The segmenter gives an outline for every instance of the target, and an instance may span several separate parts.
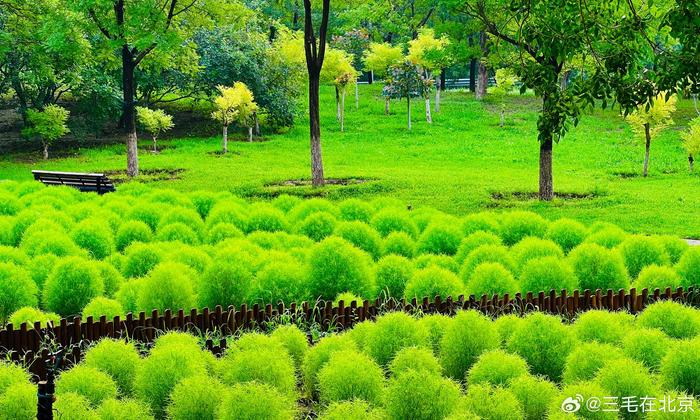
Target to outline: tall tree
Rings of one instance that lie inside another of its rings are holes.
[[[316,187],[323,186],[325,182],[324,175],[321,145],[320,114],[320,101],[319,97],[320,77],[326,50],[326,41],[329,23],[330,5],[330,0],[322,0],[321,18],[318,30],[318,38],[315,31],[311,0],[304,0],[305,21],[304,28],[304,47],[307,66],[309,87],[309,110],[310,140],[312,175],[312,185]]]

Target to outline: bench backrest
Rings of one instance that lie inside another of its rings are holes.
[[[73,187],[85,192],[95,192],[102,194],[115,191],[114,183],[108,177],[103,174],[97,173],[56,172],[54,171],[47,171],[33,170],[32,172],[34,179],[48,185],[64,185]]]

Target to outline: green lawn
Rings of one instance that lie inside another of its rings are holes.
[[[392,116],[383,115],[384,103],[379,94],[380,86],[361,86],[360,110],[355,110],[352,95],[347,100],[346,132],[341,133],[336,121],[332,89],[322,90],[322,124],[324,164],[327,178],[369,178],[369,182],[346,186],[330,186],[320,190],[296,186],[271,186],[267,184],[293,179],[309,179],[310,173],[307,119],[301,116],[295,128],[286,133],[268,137],[269,141],[252,143],[236,142],[230,146],[231,154],[223,157],[215,153],[220,147],[220,137],[166,140],[160,143],[166,147],[161,154],[140,153],[142,169],[182,168],[176,179],[152,181],[157,186],[179,190],[209,189],[230,191],[248,197],[270,197],[282,192],[309,195],[319,194],[331,198],[388,196],[414,206],[429,205],[457,215],[487,209],[521,208],[534,211],[548,218],[569,217],[589,223],[596,220],[611,221],[632,232],[665,233],[700,238],[700,175],[689,175],[679,135],[694,114],[691,101],[679,101],[679,110],[674,117],[678,125],[664,132],[652,145],[650,176],[642,179],[643,144],[633,137],[628,125],[617,112],[597,110],[587,116],[554,148],[554,179],[556,192],[576,194],[576,198],[557,199],[551,203],[540,203],[527,193],[536,193],[538,180],[538,144],[536,140],[536,124],[539,101],[531,96],[508,97],[506,128],[498,127],[500,104],[495,101],[477,102],[470,93],[450,92],[443,95],[442,112],[435,114],[432,126],[425,123],[423,101],[414,101],[414,130],[407,132],[405,103],[393,103]],[[30,163],[21,156],[5,156],[0,163],[0,178],[20,180],[31,178],[30,169],[85,171],[123,170],[126,161],[124,145],[79,151],[75,157]]]

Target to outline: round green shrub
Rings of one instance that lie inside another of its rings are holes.
[[[302,234],[317,242],[319,242],[328,236],[332,235],[337,224],[335,217],[325,212],[317,212],[310,215],[297,225],[297,231]]]
[[[318,389],[318,383],[317,374],[329,360],[332,354],[348,350],[358,350],[355,342],[347,335],[330,335],[322,338],[317,344],[310,348],[306,355],[302,364],[302,375],[305,390],[309,396],[313,396],[317,395]]]
[[[416,209],[411,209],[409,215],[416,225],[420,234],[428,227],[431,223],[450,224],[454,224],[459,225],[461,221],[457,218],[430,207],[423,207]],[[459,235],[462,236],[461,230]]]
[[[37,418],[37,387],[28,381],[18,383],[9,388],[2,394],[0,394],[0,419],[5,420],[31,420]],[[58,403],[53,406],[57,412],[60,413],[60,406]]]
[[[657,265],[669,265],[670,259],[664,247],[657,239],[650,237],[638,236],[630,236],[619,245],[619,249],[623,258],[629,274],[632,278],[636,278],[644,267],[654,264]]]
[[[188,309],[194,307],[196,304],[195,296],[191,279],[195,276],[190,269],[182,264],[170,262],[166,262],[157,265],[149,274],[140,285],[140,289],[137,299],[137,304],[140,309],[146,311],[151,311],[155,309],[162,313],[167,309],[175,311],[179,309]]]
[[[31,261],[23,251],[17,248],[12,247],[8,246],[0,246],[0,263],[10,263],[19,266],[23,267],[28,265]]]
[[[675,264],[679,261],[682,256],[690,247],[688,243],[684,240],[676,236],[668,235],[662,235],[656,237],[658,240],[664,247],[669,256],[671,264]]]
[[[38,289],[26,270],[11,263],[0,263],[0,322],[6,322],[12,313],[21,308],[27,306],[37,306],[38,301],[37,297]]]
[[[668,351],[671,346],[672,342],[663,332],[654,329],[636,328],[627,332],[621,343],[622,349],[625,355],[642,363],[652,370],[658,370],[661,361]]]
[[[522,269],[519,278],[522,293],[532,292],[535,293],[542,291],[547,292],[554,290],[560,291],[563,290],[571,291],[579,289],[578,279],[570,265],[565,261],[557,257],[551,256],[533,259],[527,262]]]
[[[494,325],[496,329],[501,340],[501,344],[505,345],[515,329],[522,322],[522,318],[515,314],[505,314],[497,317],[494,321]]]
[[[42,290],[45,282],[51,272],[60,258],[52,254],[46,254],[40,256],[34,257],[25,268],[28,270],[31,277],[39,289]]]
[[[223,384],[232,385],[249,382],[259,382],[275,387],[279,392],[294,398],[296,394],[296,386],[295,369],[291,356],[285,351],[279,351],[274,348],[259,348],[228,352],[222,360],[222,370],[221,377]]]
[[[14,246],[14,239],[12,230],[14,226],[14,218],[5,216],[0,216],[0,246]]]
[[[241,335],[236,341],[236,349],[244,351],[274,349],[280,352],[285,352],[286,350],[280,341],[266,334],[258,332],[249,332]]]
[[[420,372],[426,375],[441,374],[442,368],[438,360],[430,349],[418,347],[406,347],[397,352],[394,358],[390,363],[388,367],[392,375],[396,376],[412,370]]]
[[[641,271],[632,285],[640,291],[647,288],[650,292],[656,289],[664,290],[669,287],[673,289],[681,285],[682,281],[677,272],[670,267],[653,264],[644,267]]]
[[[517,268],[520,270],[531,260],[549,256],[561,259],[565,256],[561,248],[554,241],[533,237],[526,237],[511,248],[511,252]]]
[[[284,231],[288,229],[288,225],[284,213],[276,208],[268,204],[257,203],[251,206],[250,213],[246,226],[246,232],[262,231],[271,232]]]
[[[526,211],[514,211],[509,213],[504,214],[501,220],[500,233],[502,240],[506,245],[511,246],[519,242],[527,236],[543,237],[548,229],[548,222],[540,216],[534,213]]]
[[[28,326],[32,325],[36,322],[40,322],[45,327],[50,321],[54,326],[59,324],[61,318],[57,314],[50,312],[45,312],[33,307],[22,307],[11,314],[7,322],[14,324],[12,325],[17,326],[27,322]]]
[[[51,228],[30,234],[25,234],[20,245],[21,249],[30,257],[48,254],[52,254],[59,257],[72,256],[77,256],[85,254],[72,240],[65,232],[49,229]],[[42,226],[37,221],[36,226]]]
[[[175,223],[170,223],[159,227],[157,232],[156,239],[163,242],[179,242],[190,245],[197,245],[200,241],[198,234],[190,227],[183,223],[177,222]]]
[[[424,253],[454,255],[459,248],[462,237],[462,233],[456,225],[451,225],[444,222],[433,222],[427,226],[420,236],[418,243],[418,251]]]
[[[382,254],[382,239],[378,232],[364,222],[355,221],[339,223],[335,228],[334,235],[344,239],[356,247],[366,252],[376,260],[380,258]]]
[[[520,288],[513,276],[502,264],[486,262],[478,265],[474,270],[466,284],[466,288],[467,294],[478,296],[485,294],[491,296],[496,294],[501,295],[508,293],[513,294],[517,292]]]
[[[103,259],[112,253],[115,246],[112,232],[108,225],[103,222],[99,222],[91,220],[84,220],[74,227],[71,233],[71,237],[74,243],[87,251],[94,258],[99,259]]]
[[[182,193],[172,190],[158,188],[160,189],[152,189],[149,193],[147,190],[146,195],[149,201],[156,204],[164,204],[170,207],[181,207],[188,208],[192,207],[191,201]]]
[[[148,406],[139,400],[131,399],[105,399],[95,411],[95,413],[100,420],[153,420],[154,418]]]
[[[410,218],[406,212],[395,208],[386,208],[376,213],[372,218],[370,223],[383,237],[387,237],[391,232],[404,232],[414,239],[418,236],[418,229],[415,223]]]
[[[311,199],[303,200],[289,211],[289,219],[297,223],[302,221],[311,215],[320,212],[326,213],[333,216],[335,218],[339,217],[340,213],[337,207],[332,203],[326,200],[315,198]]]
[[[125,259],[122,268],[122,272],[125,277],[141,277],[145,276],[157,265],[165,259],[161,248],[154,244],[133,243],[124,251]]]
[[[285,420],[292,420],[295,415],[294,401],[289,397],[281,393],[271,386],[254,382],[239,384],[234,386],[224,394],[218,410],[218,419],[223,420],[254,419]]]
[[[680,258],[676,266],[676,270],[681,277],[682,281],[681,286],[686,287],[700,285],[700,247],[694,247],[687,250]]]
[[[118,388],[121,394],[130,394],[133,388],[134,380],[137,370],[140,365],[141,359],[137,350],[133,343],[114,339],[102,339],[92,347],[86,351],[84,358],[84,364],[89,367],[97,369],[111,376]]]
[[[16,214],[21,208],[19,201],[12,194],[2,191],[4,192],[0,192],[0,215],[7,215],[11,216]]]
[[[461,265],[472,251],[482,245],[501,245],[502,243],[500,237],[490,232],[477,231],[470,234],[462,239],[454,258],[457,263]]]
[[[169,253],[169,260],[171,261],[180,263],[186,265],[194,270],[201,275],[205,272],[211,263],[212,259],[203,248],[185,245],[181,245]]]
[[[59,261],[44,284],[43,297],[45,308],[64,316],[77,314],[95,297],[101,296],[104,291],[104,284],[99,272],[90,261],[76,257],[69,257]]]
[[[0,361],[0,395],[4,394],[8,390],[19,385],[24,383],[29,384],[30,382],[30,375],[24,368],[10,361]]]
[[[387,366],[395,356],[397,352],[406,347],[419,346],[423,346],[427,347],[428,343],[427,338],[427,332],[422,325],[418,323],[416,319],[406,313],[400,312],[396,312],[383,315],[377,318],[374,328],[368,331],[365,346],[365,352],[382,366]]]
[[[82,309],[82,317],[85,321],[88,317],[92,317],[95,321],[99,321],[101,316],[105,316],[107,320],[111,320],[116,316],[124,316],[126,313],[120,303],[115,300],[103,297],[95,297]]]
[[[517,398],[524,410],[524,420],[535,420],[547,418],[548,411],[551,404],[557,396],[559,391],[555,384],[543,378],[530,375],[524,375],[514,378],[509,381],[507,388]]]
[[[599,245],[586,243],[577,247],[570,252],[568,259],[578,279],[581,288],[593,291],[597,289],[605,290],[610,289],[627,289],[629,286],[629,280],[623,260],[618,251],[608,250]]]
[[[225,307],[229,305],[239,305],[245,302],[251,289],[253,279],[253,275],[247,265],[242,261],[220,259],[216,259],[206,271],[199,285],[198,296],[200,306],[204,307],[213,308],[218,305]]]
[[[320,420],[340,420],[353,419],[376,420],[385,420],[386,418],[384,414],[381,410],[372,409],[369,403],[363,400],[354,400],[352,401],[343,401],[329,404],[319,417]]]
[[[579,418],[589,420],[614,420],[618,419],[618,412],[614,410],[613,411],[589,410],[585,402],[594,397],[599,399],[602,403],[603,397],[608,395],[604,389],[597,383],[590,381],[588,382],[579,382],[563,386],[561,393],[556,397],[552,401],[548,411],[548,419],[555,420],[562,420]],[[571,413],[563,411],[563,407],[568,406],[572,398],[577,400],[579,408],[575,413]],[[580,394],[580,399],[577,398]]]
[[[390,380],[385,392],[385,408],[389,419],[407,419],[422,420],[441,419],[447,417],[454,408],[460,397],[460,386],[453,381],[443,378],[436,374],[427,375],[423,372],[409,370],[403,374],[396,376]]]
[[[438,355],[441,341],[445,331],[450,323],[452,322],[452,318],[441,314],[427,314],[418,319],[418,321],[428,332],[428,341],[432,349],[434,354]]]
[[[562,379],[563,383],[568,384],[574,383],[578,381],[585,381],[593,379],[596,374],[606,361],[624,358],[622,351],[619,348],[609,344],[603,344],[595,342],[583,342],[573,349],[566,359],[565,367],[563,372]]]
[[[510,390],[500,387],[494,387],[487,384],[477,384],[469,387],[464,400],[464,407],[467,411],[475,414],[481,418],[487,420],[519,420],[524,418],[524,408],[518,399]]]
[[[148,225],[152,231],[156,231],[162,215],[165,213],[165,206],[147,202],[139,199],[132,207],[127,218],[130,220],[135,220],[140,221]]]
[[[673,391],[668,391],[658,398],[654,407],[654,411],[647,410],[646,415],[646,420],[697,420],[700,409],[700,402],[697,397],[693,399],[693,396]],[[665,410],[663,406],[667,406],[671,409]],[[681,404],[688,404],[681,409]],[[673,409],[674,405],[676,408],[675,412]]]
[[[440,348],[439,355],[441,364],[446,375],[456,380],[462,380],[467,372],[482,353],[499,347],[500,340],[497,332],[491,320],[478,312],[472,310],[459,312],[447,326],[440,342]]]
[[[412,277],[414,273],[413,263],[407,258],[396,255],[387,255],[379,260],[375,267],[375,274],[377,287],[381,292],[385,291],[389,297],[399,297],[403,296],[406,285]]]
[[[74,392],[86,398],[93,407],[97,406],[104,400],[110,398],[116,398],[117,394],[117,386],[111,377],[105,373],[94,368],[84,365],[78,365],[68,370],[62,372],[56,381],[56,393],[59,397],[63,394]]]
[[[244,236],[242,231],[234,225],[229,223],[217,223],[211,227],[208,231],[206,239],[206,243],[211,245],[215,245],[227,239],[232,238],[240,238]]]
[[[274,330],[271,335],[272,338],[280,342],[292,358],[297,369],[299,369],[309,348],[309,343],[308,338],[305,333],[300,330],[296,325],[281,325]]]
[[[333,353],[329,360],[319,372],[317,376],[320,401],[325,404],[342,401],[350,401],[357,398],[376,404],[380,402],[384,383],[384,374],[380,366],[366,355],[352,351]]]
[[[621,244],[627,237],[627,233],[618,227],[611,224],[610,226],[604,227],[599,230],[595,231],[591,228],[592,233],[588,236],[584,242],[587,243],[596,244],[606,248],[611,249]]]
[[[450,271],[436,266],[431,266],[424,269],[415,271],[412,277],[406,284],[404,292],[404,297],[408,299],[416,298],[420,300],[426,297],[432,298],[438,295],[444,298],[451,296],[455,298],[464,293],[464,285],[456,275]]]
[[[116,292],[124,281],[123,275],[110,263],[103,261],[97,261],[93,263],[99,272],[103,281],[104,289],[104,294],[108,297],[113,297]]]
[[[576,221],[570,219],[562,218],[551,223],[545,235],[546,238],[558,244],[565,253],[567,253],[572,249],[581,244],[585,239],[589,233],[587,228],[582,224]]]
[[[478,247],[469,253],[462,265],[460,269],[460,276],[464,282],[467,282],[470,278],[475,268],[482,263],[499,263],[511,272],[515,272],[516,267],[507,247],[500,245],[494,245],[486,244]]]
[[[153,234],[151,229],[148,225],[141,221],[131,220],[123,223],[119,228],[116,234],[115,243],[117,250],[122,251],[134,243],[139,242],[147,243],[152,241]]]
[[[692,338],[700,334],[700,316],[697,311],[687,306],[670,300],[663,300],[647,306],[641,314],[637,316],[637,324],[642,327],[659,329],[670,337],[679,339]]]
[[[245,230],[247,223],[247,212],[245,208],[245,203],[239,202],[235,200],[223,200],[215,204],[212,208],[206,220],[206,225],[211,228],[212,227],[219,223],[224,223],[231,224],[242,230]]]
[[[495,349],[481,354],[466,374],[466,379],[470,386],[478,384],[487,383],[493,385],[505,385],[511,380],[518,377],[528,375],[528,366],[525,360],[517,355],[507,353],[500,349]]]
[[[461,227],[463,232],[467,236],[479,231],[487,232],[496,234],[500,234],[500,224],[497,218],[493,214],[487,213],[477,213],[473,214],[469,214],[463,218]]]
[[[367,341],[367,336],[369,335],[369,331],[373,329],[375,325],[373,321],[366,320],[362,322],[354,324],[353,327],[345,331],[343,335],[350,339],[355,345],[359,349],[363,349]]]
[[[300,303],[307,298],[307,294],[306,290],[308,282],[307,273],[303,266],[294,259],[284,259],[286,260],[274,261],[269,263],[256,274],[253,289],[250,293],[252,299],[265,303],[275,304],[281,301],[287,304],[294,302]],[[243,287],[246,284],[239,284]]]
[[[190,199],[197,212],[202,219],[206,219],[214,205],[224,197],[224,195],[208,191],[197,191],[189,194]]]
[[[374,296],[376,288],[373,273],[370,268],[370,259],[368,255],[341,239],[332,237],[321,242],[312,248],[308,259],[309,269],[309,290],[312,298],[332,299],[340,293],[348,291],[360,296]]]
[[[448,270],[454,273],[459,273],[459,267],[455,261],[452,257],[446,255],[426,254],[422,254],[413,260],[414,264],[417,269],[422,269],[427,268],[433,266]]]
[[[114,297],[122,306],[126,312],[138,313],[139,311],[138,299],[141,292],[141,288],[147,279],[144,278],[139,278],[135,279],[132,279],[123,283],[114,295]]]
[[[692,340],[682,340],[674,342],[661,362],[660,371],[666,385],[670,388],[686,392],[692,395],[700,395],[700,337]]]
[[[156,230],[160,231],[169,224],[182,224],[189,227],[199,237],[204,230],[204,223],[200,215],[197,211],[187,208],[177,207],[164,214],[160,221]]]
[[[217,412],[226,388],[218,381],[212,378],[202,375],[196,376],[186,377],[176,384],[169,398],[170,403],[167,408],[168,418],[175,420],[188,420],[192,419],[205,420],[213,420],[217,418]]]
[[[532,373],[546,376],[551,380],[556,382],[560,379],[565,366],[566,357],[575,346],[576,342],[573,332],[561,323],[560,318],[540,313],[533,313],[524,318],[522,322],[516,327],[507,343],[507,350],[523,357],[531,368]]]
[[[343,201],[338,205],[340,212],[340,219],[347,221],[358,221],[368,223],[370,220],[373,213],[373,207],[364,201],[357,199],[348,199]]]
[[[283,194],[278,196],[270,202],[272,205],[286,213],[287,213],[298,204],[303,201],[300,197],[294,196],[286,194]]]
[[[404,232],[391,232],[384,240],[383,248],[385,256],[392,254],[406,257],[407,258],[413,258],[416,252],[416,245],[411,236]]]
[[[619,344],[628,331],[632,329],[634,320],[632,316],[625,312],[611,312],[607,310],[591,310],[584,313],[577,318],[573,327],[578,339],[582,342],[586,342],[595,341],[600,343]]]
[[[606,392],[605,396],[617,397],[618,401],[622,401],[624,397],[637,396],[639,397],[660,395],[661,393],[648,369],[641,364],[631,359],[614,359],[606,362],[596,375],[596,380]],[[619,413],[622,417],[643,418],[643,414],[635,409],[629,410],[621,404]]]
[[[364,300],[363,298],[356,295],[348,292],[344,292],[336,296],[333,302],[333,306],[338,306],[340,301],[342,300],[346,306],[350,306],[352,302],[356,302],[360,305]]]

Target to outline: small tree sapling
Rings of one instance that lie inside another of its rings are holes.
[[[157,147],[157,140],[160,134],[173,128],[174,127],[173,118],[162,110],[154,110],[144,107],[136,107],[138,123],[151,135],[153,142],[153,152],[158,152]]]
[[[70,132],[66,124],[69,116],[69,111],[62,107],[57,105],[48,105],[42,110],[35,110],[31,109],[27,110],[27,126],[21,133],[28,138],[39,138],[43,147],[43,157],[45,160],[49,157],[48,152],[49,146],[56,140]]]
[[[640,106],[631,114],[626,118],[636,135],[644,136],[645,142],[645,156],[643,170],[643,176],[646,177],[648,173],[651,140],[661,131],[674,123],[670,115],[676,110],[676,99],[675,95],[669,96],[662,91],[650,104]]]

